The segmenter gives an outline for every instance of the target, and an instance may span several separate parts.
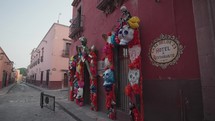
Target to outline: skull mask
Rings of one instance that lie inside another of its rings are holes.
[[[130,69],[128,75],[128,79],[132,87],[134,84],[138,84],[140,76],[140,72],[139,69]]]
[[[113,83],[115,82],[113,72],[111,69],[107,69],[103,74],[104,83],[103,84],[104,87],[111,88]]]
[[[128,25],[124,25],[119,31],[118,33],[118,37],[120,41],[119,45],[120,44],[121,45],[125,45],[133,39],[134,30],[129,27]]]

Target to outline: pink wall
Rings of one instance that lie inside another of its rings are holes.
[[[11,62],[7,56],[6,54],[0,46],[0,53],[4,53],[5,54],[0,54],[0,90],[2,87],[3,81],[2,83],[3,79],[3,72],[4,70],[7,74],[6,85],[8,85],[9,78],[10,74],[12,77],[12,73],[13,65],[14,64],[10,63],[7,62]]]
[[[35,58],[32,62],[37,61],[38,58],[42,56],[42,48],[44,48],[44,55],[43,62],[41,62],[29,70],[29,76],[35,74],[36,72],[36,80],[40,81],[41,79],[41,71],[45,71],[43,73],[43,81],[47,80],[46,79],[46,71],[49,70],[50,70],[49,80],[50,82],[57,81],[62,81],[64,72],[61,70],[68,70],[68,63],[69,59],[62,56],[63,51],[65,48],[66,43],[71,43],[70,41],[66,41],[63,39],[69,40],[68,35],[69,31],[69,27],[67,26],[55,23],[54,23],[50,29],[41,41],[37,48],[40,52],[41,53],[39,53],[35,51],[33,52],[33,56],[35,56]],[[62,86],[61,84],[60,87]]]

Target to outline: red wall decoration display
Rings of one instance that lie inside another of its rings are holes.
[[[106,43],[103,49],[103,53],[106,55],[103,58],[105,65],[106,70],[103,74],[104,83],[103,85],[105,89],[106,93],[106,107],[109,111],[108,115],[110,119],[115,119],[116,117],[115,108],[116,102],[115,93],[114,95],[115,80],[113,74],[114,69],[113,64],[113,48],[119,46],[128,46],[128,51],[129,55],[130,63],[128,66],[129,68],[128,77],[129,83],[125,88],[125,94],[129,97],[130,101],[129,103],[130,113],[131,120],[135,121],[139,121],[143,120],[143,116],[139,112],[143,112],[142,81],[141,62],[141,58],[140,56],[141,52],[141,48],[139,36],[139,29],[138,31],[140,21],[138,17],[134,16],[132,16],[125,6],[122,6],[121,9],[122,15],[120,19],[118,27],[107,35],[105,34],[102,35]],[[137,103],[138,102],[140,102],[140,106],[138,110]],[[135,97],[140,97],[140,100],[136,100],[138,99]]]
[[[90,84],[90,91],[91,109],[95,111],[97,111],[98,110],[97,105],[97,63],[97,57],[95,47],[93,46],[89,49],[87,46],[87,39],[84,37],[80,37],[79,40],[80,41],[82,45],[76,47],[77,53],[77,54],[71,57],[70,60],[69,66],[70,74],[70,100],[73,101],[75,100],[77,105],[82,106],[83,106],[84,102],[84,96],[83,98],[85,78],[87,78],[88,77],[84,77],[84,66],[86,66],[87,70],[88,74],[89,72]]]

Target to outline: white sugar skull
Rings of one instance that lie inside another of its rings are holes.
[[[83,97],[83,88],[78,88],[77,93],[76,99],[79,99]]]
[[[138,84],[139,83],[140,73],[139,69],[130,69],[128,75],[128,79],[132,87],[134,84]]]
[[[118,35],[118,37],[120,41],[119,45],[120,44],[121,45],[125,45],[133,39],[134,30],[127,25],[125,25],[119,30]]]

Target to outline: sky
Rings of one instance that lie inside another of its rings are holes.
[[[57,23],[59,17],[59,23],[65,25],[69,26],[70,24],[69,20],[72,18],[72,8],[71,4],[73,0],[0,0],[0,46],[5,52],[9,59],[14,62],[14,67],[16,68],[27,67],[30,63],[30,54],[32,50],[38,46],[40,42],[51,27],[53,23]]]

